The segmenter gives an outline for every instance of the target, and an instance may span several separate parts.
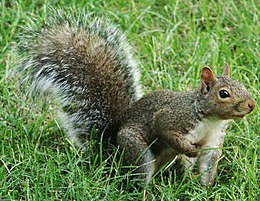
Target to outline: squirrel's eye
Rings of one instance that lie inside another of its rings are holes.
[[[228,91],[226,90],[221,90],[219,91],[219,95],[221,98],[225,98],[230,97],[230,95]]]

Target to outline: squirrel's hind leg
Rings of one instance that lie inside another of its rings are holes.
[[[135,169],[135,172],[139,174],[139,178],[140,178],[145,182],[143,183],[148,183],[156,170],[156,168],[155,155],[153,154],[149,145],[143,138],[141,134],[142,130],[143,129],[140,129],[136,126],[129,126],[123,128],[118,132],[117,139],[117,143],[124,154],[123,156],[124,158],[124,162],[128,165],[133,165]]]

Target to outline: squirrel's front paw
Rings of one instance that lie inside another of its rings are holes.
[[[191,157],[197,157],[198,156],[198,152],[189,152],[185,154],[186,156]]]
[[[190,157],[197,157],[198,156],[198,152],[195,150],[197,150],[197,146],[195,145],[191,145],[192,148],[191,151],[190,151],[184,154],[187,156]]]

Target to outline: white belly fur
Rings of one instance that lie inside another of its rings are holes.
[[[210,118],[212,119],[204,119],[198,123],[199,124],[184,137],[192,144],[197,144],[202,148],[217,148],[223,141],[223,140],[225,133],[225,129],[228,122],[228,120],[221,120],[214,118]]]

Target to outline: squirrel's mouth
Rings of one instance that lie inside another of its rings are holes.
[[[244,118],[247,114],[242,114],[244,115],[237,115],[236,117],[240,119]]]
[[[243,118],[247,115],[251,113],[253,111],[256,104],[255,100],[253,99],[252,99],[247,102],[240,102],[237,104],[236,105],[234,108],[237,114],[233,115],[238,118]],[[242,112],[244,111],[246,110],[246,112]]]
[[[245,117],[246,115],[250,114],[253,110],[254,109],[250,109],[248,112],[241,114],[235,115],[236,117],[241,119]]]
[[[235,107],[236,111],[234,115],[235,117],[239,118],[243,118],[247,115],[251,113],[254,109],[254,107],[248,107],[246,112],[244,112],[238,108],[236,108]]]

